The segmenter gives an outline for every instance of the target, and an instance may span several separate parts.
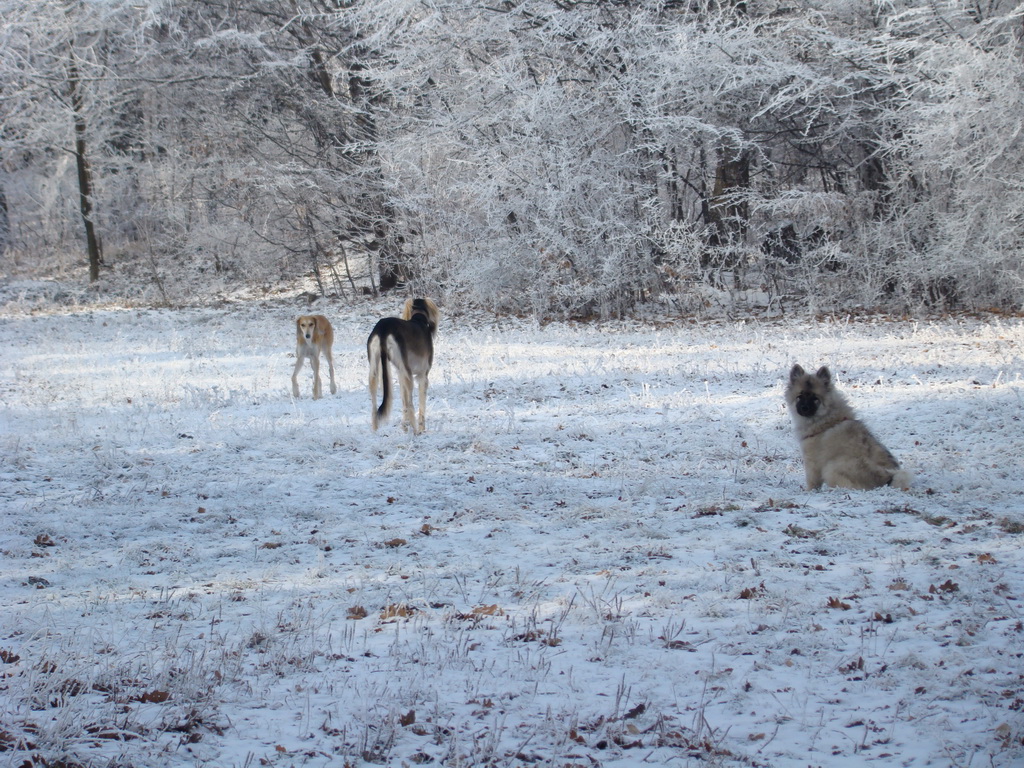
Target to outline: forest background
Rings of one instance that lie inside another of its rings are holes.
[[[162,306],[188,303],[241,287],[269,290],[283,279],[312,274],[318,294],[338,296],[405,285],[444,300],[545,317],[620,316],[655,298],[687,311],[719,301],[780,308],[926,310],[1019,309],[1022,295],[1024,8],[1014,0],[912,2],[867,0],[496,0],[492,3],[416,0],[65,0],[0,0],[0,262],[5,278],[53,279],[89,291]]]

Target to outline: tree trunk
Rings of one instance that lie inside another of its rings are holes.
[[[78,180],[80,209],[85,229],[87,244],[90,282],[96,282],[99,278],[99,273],[102,262],[102,250],[93,219],[92,212],[93,181],[91,168],[88,161],[86,139],[87,127],[84,111],[84,101],[81,89],[81,83],[76,63],[72,54],[68,67],[68,86],[74,118],[75,142],[75,152]]]
[[[4,253],[10,244],[12,236],[10,224],[8,204],[5,191],[1,186],[0,189],[0,254]]]
[[[383,173],[375,147],[379,137],[375,113],[379,99],[370,81],[363,75],[364,68],[360,63],[350,67],[348,83],[352,101],[358,108],[355,119],[355,133],[358,139],[367,149],[362,152],[361,164],[369,169],[366,177],[370,182],[367,191],[361,196],[360,213],[364,220],[358,223],[366,233],[373,236],[367,245],[369,250],[376,255],[379,290],[383,292],[395,288],[408,277],[403,246],[404,239],[400,234],[396,234],[395,211],[388,202],[384,190]]]
[[[379,99],[372,82],[364,76],[365,67],[357,61],[350,66],[347,83],[349,102],[357,108],[349,137],[339,132],[331,136],[314,127],[314,136],[323,149],[333,146],[343,146],[354,138],[356,144],[363,148],[351,152],[349,159],[357,166],[365,170],[361,188],[355,192],[351,217],[356,235],[364,239],[364,244],[371,255],[371,269],[377,269],[377,284],[375,290],[386,291],[394,288],[407,278],[406,259],[403,248],[404,238],[396,233],[395,210],[388,204],[384,190],[383,173],[375,146],[378,140],[376,115]],[[333,99],[339,96],[322,50],[314,48],[310,54],[310,80],[327,96]],[[344,248],[345,234],[339,233],[339,245]]]
[[[738,147],[731,140],[726,140],[719,149],[712,194],[703,207],[705,218],[713,227],[709,244],[713,252],[704,257],[704,267],[714,269],[722,279],[730,272],[734,282],[740,277],[734,272],[739,265],[739,248],[744,239],[749,217],[749,205],[737,196],[750,186],[750,153]]]

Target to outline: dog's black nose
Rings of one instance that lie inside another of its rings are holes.
[[[805,417],[813,417],[816,413],[819,401],[815,395],[805,394],[799,396],[796,401],[796,410],[799,415]]]

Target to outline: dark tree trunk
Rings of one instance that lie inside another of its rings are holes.
[[[364,67],[358,64],[351,67],[348,83],[352,101],[359,109],[355,119],[354,134],[364,146],[372,148],[362,153],[361,163],[369,169],[367,177],[371,182],[359,206],[364,221],[358,222],[362,230],[373,236],[368,243],[369,250],[375,253],[378,273],[378,287],[380,291],[390,290],[407,278],[406,259],[403,248],[404,238],[396,233],[395,212],[386,199],[384,191],[383,173],[374,148],[379,138],[375,114],[379,99],[372,83],[363,75]]]
[[[86,140],[87,126],[84,113],[84,100],[81,89],[81,83],[76,63],[72,55],[68,69],[68,86],[74,118],[75,142],[75,152],[78,180],[80,209],[85,229],[87,244],[90,282],[96,282],[99,278],[99,273],[102,262],[102,250],[93,219],[93,181],[91,168],[88,161]]]
[[[4,252],[10,244],[11,240],[11,234],[8,203],[4,189],[0,187],[0,255]]]
[[[338,233],[340,247],[344,249],[346,237],[350,234],[362,238],[365,246],[373,256],[377,272],[376,289],[382,291],[390,290],[407,278],[406,257],[403,247],[404,238],[396,233],[395,212],[386,199],[383,176],[375,146],[379,138],[376,116],[380,98],[370,80],[365,77],[363,64],[351,64],[347,81],[347,99],[357,110],[351,125],[332,134],[329,129],[314,127],[314,135],[324,151],[354,142],[360,149],[349,152],[349,159],[355,166],[364,170],[361,187],[355,190],[352,198],[351,233]],[[323,94],[333,99],[341,97],[328,68],[327,59],[318,47],[310,52],[310,79]]]
[[[713,227],[709,243],[715,256],[705,255],[703,267],[726,271],[735,270],[739,263],[738,253],[745,236],[749,218],[749,206],[740,196],[750,185],[750,156],[748,152],[737,147],[727,140],[719,150],[712,194],[702,207],[705,219]]]

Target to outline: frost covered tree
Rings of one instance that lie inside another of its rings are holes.
[[[878,275],[885,291],[905,303],[951,308],[997,306],[1020,307],[1024,293],[1024,261],[1021,257],[1024,219],[1024,12],[1020,4],[996,1],[987,4],[944,2],[910,9],[892,19],[885,42],[887,61],[900,87],[887,102],[884,119],[889,128],[883,150],[892,171],[891,204],[883,221],[872,230],[873,247],[888,267]]]
[[[31,262],[50,250],[68,252],[77,240],[67,229],[72,188],[75,184],[90,257],[90,276],[98,278],[101,233],[111,267],[149,274],[165,299],[171,282],[182,288],[200,281],[216,286],[234,280],[269,281],[310,269],[340,290],[345,276],[333,270],[352,247],[372,254],[383,286],[396,283],[402,265],[401,234],[394,231],[376,156],[379,101],[360,72],[362,57],[375,55],[358,40],[359,32],[336,22],[337,3],[195,3],[178,5],[111,0],[40,4],[23,0],[0,0],[4,23],[0,37],[0,57],[5,73],[0,133],[5,159],[2,185],[11,214],[10,242],[16,244],[15,258]],[[77,174],[69,173],[69,158],[77,158]]]
[[[58,176],[69,158],[74,160],[77,202],[86,245],[90,280],[97,280],[102,259],[102,248],[95,206],[96,180],[92,158],[98,150],[94,143],[110,136],[110,114],[119,108],[119,88],[110,62],[123,54],[118,37],[107,34],[110,25],[122,22],[120,8],[91,6],[84,3],[48,4],[5,2],[0,12],[5,20],[0,37],[0,55],[4,70],[4,105],[0,114],[0,136],[5,156],[4,201],[17,200],[12,211],[16,221],[23,217],[19,205],[24,197],[55,195],[38,175],[48,171]],[[46,230],[43,216],[27,216],[26,226],[39,228],[44,239],[53,233]],[[10,228],[10,202],[5,202],[9,243],[14,239]],[[36,183],[36,187],[23,196],[18,182]]]
[[[220,85],[190,111],[182,129],[189,135],[212,138],[209,161],[234,167],[230,174],[209,181],[218,208],[237,211],[238,238],[244,243],[249,229],[268,259],[279,264],[282,272],[311,268],[323,284],[331,281],[340,291],[345,277],[331,269],[347,262],[350,249],[373,260],[379,288],[394,287],[404,270],[403,234],[396,225],[379,156],[382,128],[390,119],[389,105],[369,74],[373,61],[383,55],[363,23],[370,3],[339,3],[323,0],[287,3],[271,2],[219,3],[202,1],[183,9],[175,20],[175,33],[191,50],[188,58],[202,66],[209,81]]]
[[[853,246],[849,241],[883,184],[880,173],[871,174],[877,147],[875,123],[890,74],[875,61],[876,50],[860,39],[875,21],[854,14],[842,23],[845,36],[830,29],[819,8],[773,12],[742,3],[559,3],[536,1],[481,8],[441,5],[395,42],[389,72],[380,75],[398,93],[414,93],[386,149],[401,176],[401,208],[418,217],[418,266],[436,283],[490,305],[527,308],[540,313],[619,312],[657,291],[691,291],[700,284],[746,288],[779,279],[778,261],[805,292],[824,267],[835,268]],[[786,232],[788,256],[764,245]]]
[[[1019,11],[1005,0],[990,3],[847,0],[509,0],[485,5],[411,0],[203,0],[182,4],[120,0],[54,3],[1,0],[0,209],[10,222],[0,233],[8,262],[30,265],[44,254],[103,249],[112,283],[143,277],[168,301],[197,287],[208,293],[233,283],[266,284],[310,273],[325,293],[400,286],[507,311],[549,315],[616,315],[658,295],[691,307],[739,298],[823,307],[1019,304]]]

